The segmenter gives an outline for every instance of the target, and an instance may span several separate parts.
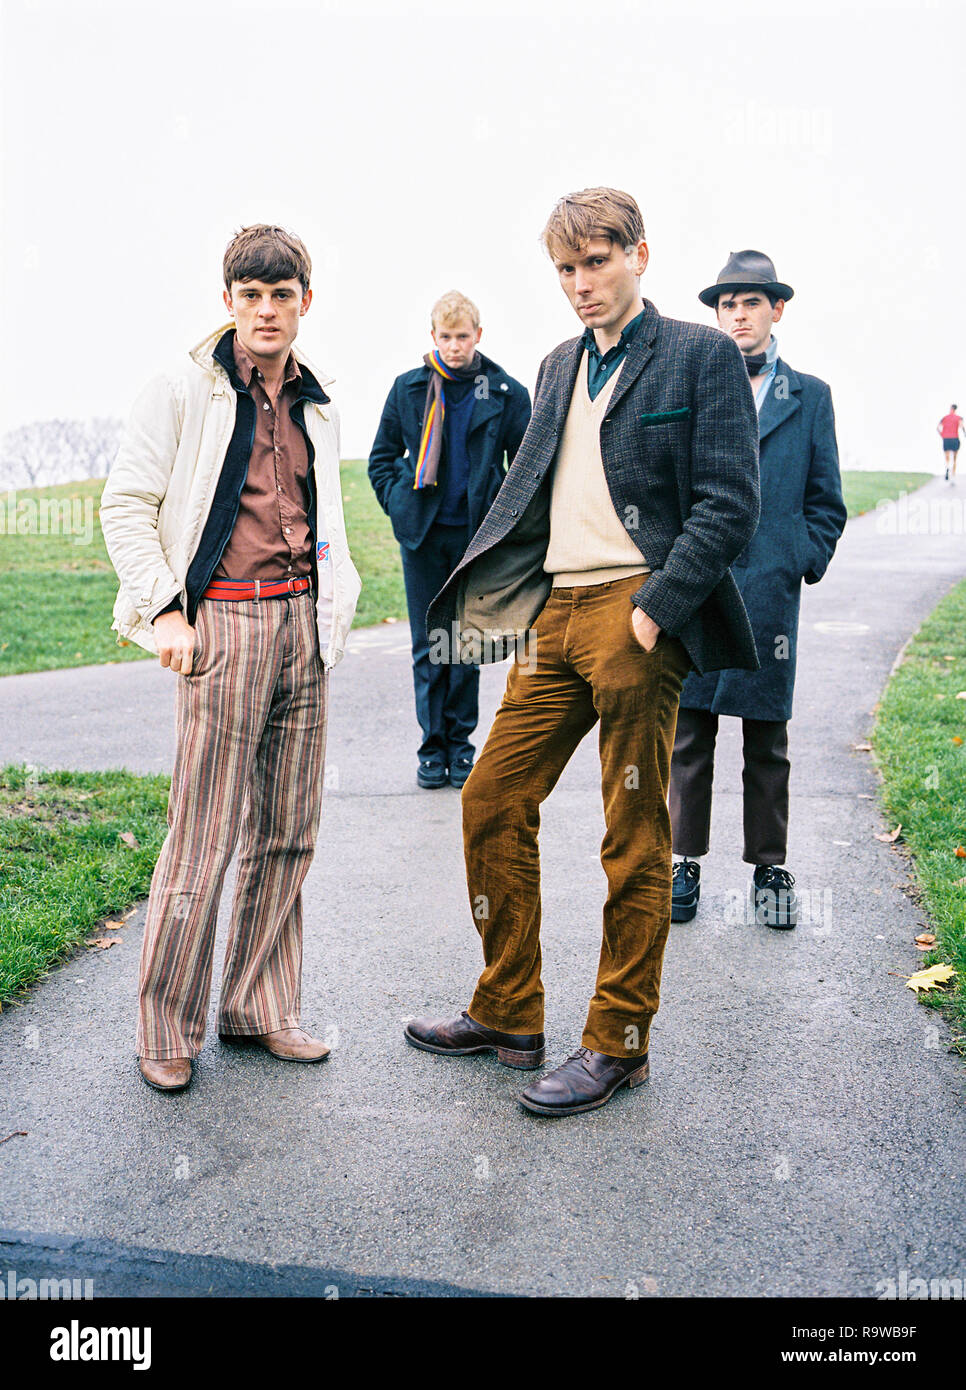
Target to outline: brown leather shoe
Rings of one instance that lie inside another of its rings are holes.
[[[222,1041],[234,1044],[253,1044],[261,1046],[275,1057],[284,1060],[309,1063],[321,1062],[329,1055],[330,1049],[300,1028],[287,1028],[260,1035],[234,1035],[218,1034]]]
[[[519,1097],[522,1106],[535,1113],[551,1116],[568,1115],[600,1107],[606,1103],[617,1089],[624,1084],[634,1088],[647,1080],[649,1073],[648,1055],[618,1058],[581,1047],[562,1064],[535,1081]]]
[[[496,1050],[498,1060],[505,1065],[520,1069],[531,1069],[541,1065],[545,1057],[544,1034],[515,1035],[494,1030],[476,1022],[464,1011],[457,1019],[437,1020],[422,1018],[411,1020],[404,1030],[404,1036],[410,1045],[430,1052],[460,1056]]]
[[[138,1060],[139,1071],[143,1080],[152,1087],[160,1091],[177,1091],[185,1089],[192,1081],[192,1061],[188,1058],[154,1059],[140,1056]]]

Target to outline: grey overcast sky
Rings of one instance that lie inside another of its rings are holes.
[[[484,350],[531,389],[543,353],[580,330],[537,239],[559,194],[599,183],[629,189],[641,204],[652,257],[642,287],[664,315],[712,322],[696,292],[713,281],[731,249],[762,248],[796,291],[777,333],[789,363],[832,383],[843,466],[940,469],[936,423],[952,401],[966,403],[962,294],[964,6],[945,0],[789,4],[540,0],[387,4],[325,0],[264,3],[8,0],[3,3],[3,429],[40,419],[125,414],[142,384],[222,322],[220,261],[231,232],[250,221],[280,222],[301,234],[313,256],[315,298],[299,338],[310,358],[335,375],[345,457],[366,456],[390,382],[427,351],[429,308],[441,291],[459,287],[481,306]]]

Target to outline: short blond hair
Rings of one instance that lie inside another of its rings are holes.
[[[565,195],[557,201],[543,230],[541,238],[551,259],[580,252],[594,236],[602,236],[626,251],[646,238],[641,212],[634,198],[621,190],[605,187],[596,187]]]
[[[440,297],[434,305],[431,314],[431,324],[434,329],[440,326],[451,326],[464,318],[469,318],[475,330],[480,327],[480,314],[476,305],[466,296],[454,289]]]

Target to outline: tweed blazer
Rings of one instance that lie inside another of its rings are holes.
[[[758,669],[756,646],[745,608],[728,566],[754,535],[759,515],[758,422],[747,370],[737,344],[716,328],[665,318],[645,299],[645,318],[630,344],[600,428],[603,469],[615,510],[652,570],[631,599],[667,633],[679,637],[698,673],[727,668]],[[584,349],[582,337],[562,343],[545,358],[538,373],[532,417],[504,483],[453,574],[430,606],[426,625],[436,650],[455,662],[503,660],[532,626],[548,597],[553,577],[543,570],[549,538],[549,502],[554,463]]]

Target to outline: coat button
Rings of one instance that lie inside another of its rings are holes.
[[[542,475],[542,472],[536,469],[533,474],[534,477],[539,479]]]
[[[510,514],[511,516],[516,517],[518,514],[518,509],[514,508],[512,508]]]

